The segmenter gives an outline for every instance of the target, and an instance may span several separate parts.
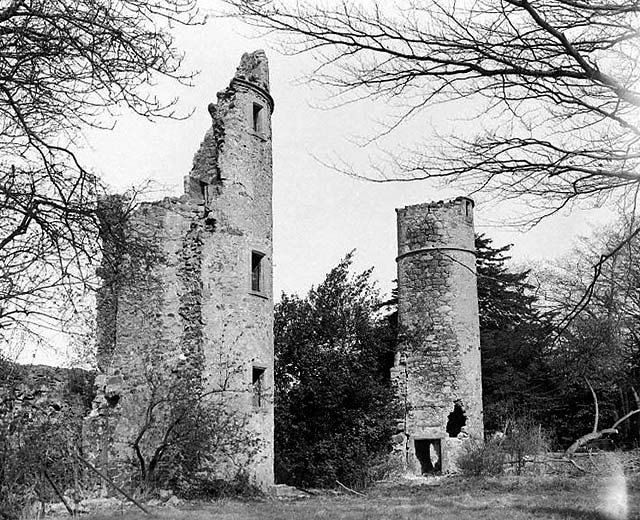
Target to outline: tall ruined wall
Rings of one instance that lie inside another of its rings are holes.
[[[126,481],[138,464],[131,446],[143,427],[150,403],[170,387],[192,387],[192,395],[205,395],[208,403],[216,406],[215,420],[225,417],[221,428],[234,430],[235,453],[222,453],[208,470],[214,478],[233,476],[241,464],[261,485],[273,484],[273,358],[271,113],[274,105],[268,90],[268,65],[263,51],[244,55],[235,77],[209,109],[213,122],[195,156],[191,172],[185,178],[185,195],[145,204],[128,217],[124,229],[115,228],[113,254],[106,254],[101,274],[105,282],[97,298],[98,320],[99,393],[86,428],[85,440],[97,464],[108,470],[115,480]],[[162,421],[156,421],[156,429],[147,431],[140,445],[142,453],[150,455],[162,436]],[[175,391],[169,400],[153,410],[167,421],[175,412]]]
[[[202,274],[202,307],[205,362],[205,378],[210,388],[227,386],[227,406],[241,414],[246,426],[260,442],[249,465],[258,481],[264,484],[273,484],[273,301],[272,278],[272,172],[271,117],[273,102],[269,93],[269,73],[266,57],[262,51],[244,55],[233,80],[226,90],[218,94],[218,104],[208,106],[213,118],[213,125],[196,156],[192,170],[185,180],[185,188],[190,197],[202,197],[207,225],[211,232],[203,241]],[[210,139],[214,140],[216,147],[208,145]]]
[[[403,435],[399,436],[409,469],[418,473],[451,470],[462,440],[468,436],[483,438],[479,326],[473,218],[473,203],[470,199],[460,198],[451,201],[410,206],[397,210],[398,232],[398,303],[399,325],[404,337],[392,373],[399,391],[407,406],[407,412],[402,425]]]
[[[186,377],[192,378],[203,366],[203,350],[199,307],[201,247],[201,208],[190,200],[166,199],[160,202],[143,204],[127,218],[121,238],[125,238],[127,247],[112,259],[112,265],[103,265],[102,275],[105,282],[97,297],[98,348],[97,353],[100,372],[96,378],[97,396],[85,426],[84,443],[90,459],[118,482],[126,483],[135,475],[139,464],[132,447],[135,438],[148,426],[148,411],[154,406],[154,428],[149,428],[139,443],[142,455],[149,461],[167,429],[166,416],[171,413],[171,404],[166,402]]]

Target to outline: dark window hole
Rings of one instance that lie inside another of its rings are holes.
[[[252,399],[254,407],[259,408],[264,405],[264,378],[266,369],[261,367],[254,366],[252,369],[252,392],[253,394]]]
[[[258,133],[262,132],[262,128],[263,124],[262,120],[263,116],[263,108],[260,104],[254,103],[253,106],[253,130]]]
[[[462,429],[466,424],[467,419],[462,406],[461,402],[455,402],[453,411],[449,414],[446,429],[447,432],[450,437],[456,437],[461,433]]]
[[[117,403],[118,405],[120,399],[120,395],[116,394],[117,395],[105,396],[108,406],[113,407],[117,406]]]
[[[254,251],[253,250],[251,257],[251,290],[257,292],[263,292],[263,284],[262,261],[264,257],[264,254]]]
[[[208,202],[208,183],[203,181],[199,181],[200,193],[201,196],[205,203]]]

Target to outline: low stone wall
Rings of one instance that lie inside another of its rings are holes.
[[[94,394],[93,388],[95,376],[94,372],[76,368],[71,369],[41,365],[21,365],[2,361],[0,368],[0,420],[7,420],[11,415],[21,411],[31,410],[30,414],[34,416],[36,410],[42,414],[49,416],[63,411],[76,410],[81,417],[90,409]]]
[[[59,424],[69,432],[69,437],[80,439],[83,419],[90,409],[94,394],[93,388],[95,373],[77,368],[71,369],[39,365],[20,365],[3,361],[0,365],[0,438],[3,442],[3,447],[13,448],[21,443],[26,432],[45,424]]]

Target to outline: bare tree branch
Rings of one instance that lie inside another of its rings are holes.
[[[174,23],[190,24],[201,23],[195,0],[117,0],[108,2],[57,0],[13,0],[0,7],[0,343],[17,327],[32,331],[33,322],[52,327],[64,302],[78,301],[83,291],[93,287],[95,263],[100,254],[98,199],[106,193],[106,187],[76,156],[75,142],[86,127],[110,128],[119,113],[127,109],[148,118],[183,117],[175,111],[175,99],[161,100],[149,88],[157,78],[163,76],[188,84],[193,74],[182,72],[182,56],[175,46],[170,30]]]

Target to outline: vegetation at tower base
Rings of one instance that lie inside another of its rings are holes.
[[[61,311],[73,306],[86,289],[94,288],[95,259],[99,257],[98,220],[96,213],[98,198],[107,191],[97,177],[78,159],[76,143],[86,127],[111,128],[119,112],[130,110],[148,118],[175,117],[174,100],[163,101],[149,90],[157,75],[185,82],[191,75],[180,72],[182,57],[175,46],[169,27],[175,23],[192,24],[200,21],[194,0],[123,0],[104,2],[89,0],[8,0],[0,5],[0,239],[0,342],[12,342],[16,334],[33,333],[39,326],[60,327]]]
[[[393,362],[395,331],[389,321],[379,313],[381,300],[370,278],[371,270],[355,275],[350,274],[353,251],[333,269],[319,286],[311,289],[305,298],[283,294],[275,308],[276,434],[276,481],[303,486],[336,486],[336,480],[350,486],[365,486],[381,476],[388,468],[386,461],[390,450],[389,439],[395,432],[398,409],[389,380],[389,369]]]
[[[223,496],[237,479],[247,478],[247,488],[239,490],[245,492],[252,489],[248,474],[243,469],[243,465],[258,456],[261,440],[247,429],[247,416],[226,407],[223,395],[229,388],[223,387],[206,390],[199,374],[190,369],[179,371],[172,383],[157,374],[146,374],[150,390],[144,405],[144,420],[139,427],[132,445],[136,459],[136,474],[133,479],[134,486],[144,493],[150,493],[159,488],[171,488],[182,498],[211,498]],[[234,475],[226,481],[215,476],[213,469],[222,457],[229,459],[237,458],[243,462],[238,464]],[[238,371],[238,367],[228,369]]]

